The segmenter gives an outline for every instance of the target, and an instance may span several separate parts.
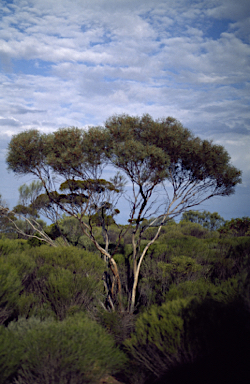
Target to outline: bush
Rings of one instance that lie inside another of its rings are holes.
[[[98,255],[89,253],[75,247],[63,247],[53,248],[45,245],[35,248],[28,248],[23,251],[19,248],[17,243],[17,247],[12,245],[13,254],[9,247],[5,247],[5,252],[0,258],[0,263],[2,267],[0,270],[0,275],[3,274],[0,283],[0,324],[8,321],[14,317],[23,316],[27,317],[36,315],[42,318],[53,315],[62,321],[68,314],[84,310],[90,311],[94,311],[97,304],[97,300],[103,300],[103,291],[102,278],[104,263]]]
[[[178,298],[168,302],[159,307],[153,306],[148,312],[141,315],[136,322],[135,332],[130,339],[125,341],[125,345],[132,360],[137,363],[139,369],[147,373],[148,378],[147,383],[186,383],[201,383],[218,384],[222,382],[249,382],[250,378],[249,360],[250,356],[250,337],[249,314],[236,290],[236,283],[232,282],[218,287],[206,286],[202,294],[195,292],[198,287],[194,284],[194,293],[196,297],[190,295],[183,299]]]
[[[3,324],[10,319],[13,315],[17,308],[17,303],[21,289],[21,282],[16,269],[11,266],[11,264],[1,258],[0,259],[0,324]]]
[[[135,322],[135,316],[127,312],[110,312],[101,310],[98,314],[98,321],[107,331],[109,333],[113,336],[118,346],[121,346],[124,340],[128,338],[134,330]]]
[[[137,319],[135,332],[131,337],[125,341],[125,347],[132,358],[150,374],[155,377],[159,377],[164,374],[169,367],[179,360],[179,353],[181,346],[184,329],[184,321],[181,315],[184,307],[188,304],[187,300],[178,299],[164,304],[160,307],[153,306],[149,311],[144,313]]]
[[[219,230],[222,236],[223,235],[231,236],[235,237],[246,236],[250,236],[250,218],[248,217],[244,217],[242,218],[230,219],[232,220],[226,222]]]
[[[221,227],[225,222],[225,221],[217,212],[211,213],[207,211],[200,212],[198,211],[191,210],[184,212],[182,215],[182,221],[188,221],[202,225],[202,226],[210,231],[214,231]]]
[[[13,333],[8,329],[2,325],[0,327],[0,384],[7,384],[13,378],[17,371],[20,366],[20,362],[22,350]]]
[[[31,248],[29,247],[26,240],[14,240],[6,238],[2,238],[4,239],[0,239],[0,255],[4,256],[7,255],[15,253],[19,253],[26,249],[27,249]]]
[[[170,263],[160,262],[158,263],[158,267],[162,270],[163,274],[163,276],[166,276],[171,283],[177,283],[187,279],[189,279],[195,274],[199,272],[202,268],[202,266],[198,264],[195,260],[190,257],[184,256],[177,256],[172,258]]]
[[[183,221],[179,223],[180,229],[183,234],[188,236],[192,236],[201,239],[209,237],[209,230],[205,228],[201,225],[197,223],[192,223],[187,221]]]
[[[106,333],[103,328],[96,323],[85,317],[77,315],[61,322],[57,322],[50,319],[42,322],[34,318],[27,320],[21,319],[15,323],[11,323],[7,332],[11,332],[20,347],[20,359],[19,368],[16,374],[16,378],[12,383],[19,384],[25,384],[29,383],[40,384],[72,384],[95,383],[106,374],[112,373],[120,369],[126,360],[124,354],[115,347],[115,343],[111,336]],[[7,359],[10,365],[12,359]]]
[[[57,269],[50,272],[43,292],[46,296],[57,318],[61,320],[65,318],[68,313],[73,313],[82,310],[91,310],[91,305],[95,300],[95,296],[97,296],[97,291],[100,291],[100,284],[91,276],[86,276],[85,272],[73,274],[69,269]]]
[[[165,300],[170,301],[175,300],[179,298],[197,298],[198,300],[202,300],[208,297],[216,301],[223,302],[227,303],[233,300],[238,294],[238,279],[234,278],[224,282],[223,282],[218,286],[216,286],[210,282],[204,279],[200,279],[195,281],[187,281],[172,285],[169,290],[165,295]]]
[[[44,303],[47,303],[47,310],[52,309],[56,317],[61,320],[65,318],[67,314],[77,312],[81,310],[94,310],[97,298],[102,299],[102,283],[101,279],[104,265],[103,261],[96,255],[74,247],[65,247],[51,248],[47,246],[42,246],[29,251],[37,266],[35,273],[31,276],[30,283],[26,288],[26,293],[34,293],[37,299],[37,304],[44,312]]]
[[[250,252],[250,237],[236,237],[234,238],[225,238],[217,239],[216,244],[215,242],[207,245],[210,247],[210,252],[204,257],[203,261],[207,266],[207,276],[213,283],[218,284],[223,280],[229,279],[242,272],[242,271],[246,266],[247,260],[249,260]]]

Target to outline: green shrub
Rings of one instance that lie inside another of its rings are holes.
[[[98,321],[107,331],[109,333],[113,336],[115,340],[117,345],[121,345],[125,339],[129,337],[134,329],[135,321],[135,316],[127,312],[111,312],[100,310],[98,314]]]
[[[0,327],[0,384],[6,384],[10,382],[9,380],[13,378],[17,371],[20,366],[21,355],[23,351],[14,334],[8,329],[2,325]]]
[[[16,254],[21,252],[26,249],[28,249],[30,248],[26,240],[20,240],[14,239],[16,240],[6,238],[2,238],[1,240],[0,238],[0,256],[3,255],[7,255],[15,253]]]
[[[165,276],[172,282],[170,283],[175,282],[176,283],[180,282],[184,279],[189,279],[193,275],[198,272],[202,269],[202,266],[200,265],[194,260],[190,257],[184,256],[176,256],[171,259],[170,263],[160,262],[158,262],[158,267],[162,270],[163,274],[163,276]]]
[[[234,218],[229,221],[226,222],[219,230],[222,236],[223,235],[231,236],[235,237],[246,236],[250,236],[250,218],[248,217],[244,217],[242,218]]]
[[[68,313],[73,313],[82,310],[90,310],[92,305],[95,300],[98,291],[101,292],[102,285],[91,276],[86,276],[84,272],[74,274],[68,269],[58,269],[52,272],[51,272],[45,285],[45,291],[47,299],[56,315],[57,318],[61,320],[65,318]]]
[[[206,238],[209,236],[209,230],[205,228],[201,225],[197,223],[192,223],[188,221],[183,221],[179,223],[180,231],[184,234],[182,235],[191,236],[201,239]]]
[[[105,265],[98,255],[89,253],[81,249],[74,247],[62,247],[54,248],[44,245],[34,248],[29,247],[22,251],[19,247],[17,241],[17,247],[13,246],[13,241],[6,241],[12,245],[12,252],[9,247],[5,247],[5,252],[0,258],[0,275],[3,275],[0,282],[0,324],[8,320],[11,316],[16,318],[22,316],[28,317],[34,315],[44,317],[53,315],[62,320],[69,313],[74,313],[83,310],[94,311],[98,300],[103,300],[103,293],[102,276]]]
[[[147,371],[157,377],[160,377],[171,365],[179,360],[179,353],[182,342],[182,337],[184,330],[184,321],[182,317],[182,311],[187,305],[189,301],[181,299],[177,299],[168,303],[164,303],[161,307],[152,306],[149,311],[144,313],[137,318],[135,333],[128,339],[124,343],[131,358],[135,360],[139,366],[141,366]]]
[[[79,246],[89,252],[97,252],[96,248],[92,241],[85,235],[81,236],[80,235],[78,242],[78,246]],[[100,242],[102,242],[102,239],[99,239]]]
[[[42,246],[38,248],[34,248],[27,252],[36,264],[35,272],[30,275],[29,284],[26,285],[26,294],[31,294],[35,295],[35,301],[32,306],[35,306],[30,313],[36,314],[41,313],[45,314],[46,312],[51,314],[51,309],[57,318],[61,320],[65,318],[68,313],[73,313],[82,310],[89,310],[94,309],[97,298],[101,300],[102,290],[102,283],[101,279],[104,265],[103,261],[96,255],[74,247],[63,247],[53,248],[46,246]],[[22,308],[27,308],[28,297],[22,303]],[[22,311],[20,315],[26,315]]]
[[[214,231],[221,227],[225,222],[225,221],[217,212],[211,213],[207,211],[200,212],[200,211],[189,210],[189,211],[184,212],[182,215],[182,221],[188,221],[194,223],[196,223],[202,226],[210,231]]]
[[[250,355],[250,338],[249,313],[236,291],[236,282],[228,282],[228,285],[224,284],[220,287],[206,287],[201,295],[196,291],[196,297],[189,296],[183,299],[178,298],[168,302],[159,307],[154,306],[148,311],[139,316],[136,322],[135,333],[124,343],[131,359],[148,377],[147,383],[153,382],[162,383],[189,383],[190,377],[193,383],[205,382],[210,384],[223,382],[223,378],[226,378],[226,382],[234,378],[232,382],[243,382],[242,378],[247,378],[246,384],[250,379],[249,359]],[[158,376],[159,380],[155,381]]]
[[[205,254],[203,259],[203,263],[207,265],[207,272],[206,277],[210,279],[213,283],[218,284],[223,280],[229,279],[242,272],[242,270],[246,268],[247,260],[249,260],[250,252],[250,241],[249,237],[237,237],[235,238],[222,238],[215,241],[215,239],[211,242],[207,242],[210,249],[209,253]]]
[[[185,281],[178,284],[173,284],[165,295],[165,300],[170,301],[175,300],[179,298],[185,298],[194,297],[202,301],[205,297],[209,297],[214,300],[222,302],[229,302],[233,300],[238,294],[238,279],[234,278],[224,282],[223,282],[218,286],[216,286],[209,281],[204,279],[200,279],[195,281]]]
[[[5,323],[13,315],[17,308],[17,303],[20,291],[21,291],[21,281],[18,275],[17,269],[13,268],[10,263],[4,260],[0,256],[0,324]]]
[[[23,319],[14,324],[10,324],[9,329],[17,339],[22,349],[20,367],[16,375],[15,384],[24,384],[31,383],[42,384],[46,383],[53,384],[70,384],[97,383],[105,374],[109,374],[119,370],[125,362],[125,355],[117,349],[111,336],[107,334],[101,326],[86,317],[78,316],[73,316],[61,322],[57,322],[50,319],[42,322],[32,318],[27,321]]]

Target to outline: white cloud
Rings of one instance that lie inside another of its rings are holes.
[[[2,71],[0,78],[0,131],[9,135],[24,129],[37,128],[47,132],[63,126],[84,126],[90,124],[101,124],[111,115],[117,113],[141,114],[150,113],[154,118],[171,115],[203,137],[221,135],[224,141],[226,135],[233,134],[241,140],[248,136],[250,127],[249,102],[249,57],[248,30],[249,2],[242,0],[237,3],[233,0],[201,0],[196,2],[183,0],[136,0],[62,0],[53,2],[49,0],[14,0],[13,4],[0,0],[3,13],[0,34],[0,58],[2,62]],[[235,155],[239,152],[237,163],[243,154],[238,144],[230,144],[229,149]],[[219,25],[218,30],[213,36],[213,28]],[[242,161],[243,168],[247,169],[247,165]],[[244,145],[244,159],[247,149]]]
[[[245,18],[250,12],[250,4],[248,0],[240,0],[237,2],[233,1],[235,0],[230,0],[218,1],[214,0],[216,1],[211,1],[212,6],[207,12],[208,15],[218,19],[223,18],[225,18],[233,20],[241,20]]]

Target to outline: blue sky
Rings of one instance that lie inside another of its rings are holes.
[[[32,178],[16,178],[6,170],[5,158],[7,146],[13,134],[35,128],[47,133],[62,127],[73,126],[83,127],[102,124],[113,114],[127,113],[133,115],[148,113],[155,118],[170,116],[177,118],[185,126],[201,137],[210,139],[226,148],[230,154],[232,163],[243,171],[243,183],[237,187],[234,196],[214,199],[200,208],[218,212],[225,218],[250,216],[250,110],[249,105],[250,81],[250,0],[194,0],[42,0],[0,0],[0,193],[11,207],[17,203],[19,186]]]

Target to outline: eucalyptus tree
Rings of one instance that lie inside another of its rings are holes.
[[[177,120],[169,117],[161,120],[154,120],[148,115],[133,117],[126,115],[110,117],[103,127],[90,127],[87,131],[73,127],[58,130],[52,134],[45,135],[35,130],[25,131],[13,136],[8,148],[7,162],[9,169],[20,175],[32,174],[42,182],[51,206],[56,206],[62,211],[77,218],[85,235],[91,240],[108,262],[113,275],[109,296],[112,308],[116,291],[121,300],[122,293],[118,267],[113,257],[118,248],[119,242],[129,228],[132,230],[132,256],[133,272],[131,288],[129,286],[128,310],[133,313],[136,303],[136,295],[141,265],[149,248],[157,239],[166,221],[215,196],[227,196],[233,193],[237,184],[241,182],[241,172],[230,164],[230,157],[223,147],[196,137]],[[131,192],[126,195],[130,205],[128,216],[129,225],[120,230],[117,246],[111,254],[108,248],[109,241],[107,232],[105,248],[98,242],[94,234],[93,219],[98,213],[110,211],[110,215],[114,214],[119,198],[125,192],[125,181],[128,181]],[[151,240],[142,248],[142,233],[150,226],[155,228],[155,233]],[[104,169],[111,165],[118,170],[117,174],[109,181],[102,178]],[[84,219],[88,216],[88,222]]]
[[[38,181],[32,181],[31,185],[24,184],[19,187],[19,198],[18,203],[11,211],[7,206],[1,199],[1,194],[0,197],[0,227],[4,227],[3,228],[3,232],[9,235],[12,233],[17,233],[25,238],[34,238],[50,245],[56,248],[57,245],[44,230],[46,225],[46,224],[43,220],[39,219],[39,211],[40,207],[35,203],[39,195],[43,188],[42,182]]]
[[[35,130],[25,131],[13,137],[9,145],[7,161],[9,168],[18,174],[24,175],[30,173],[42,182],[46,195],[37,196],[36,204],[44,207],[51,215],[58,210],[76,218],[79,222],[83,232],[94,244],[108,263],[113,276],[111,285],[106,283],[110,305],[114,309],[113,301],[116,293],[121,297],[121,286],[118,268],[114,259],[108,251],[109,238],[105,236],[106,243],[104,247],[99,244],[95,235],[95,228],[92,221],[96,218],[96,213],[115,214],[115,207],[120,196],[123,191],[124,183],[123,177],[118,173],[108,181],[101,178],[104,168],[109,163],[106,155],[107,145],[107,134],[102,127],[93,127],[87,131],[72,127],[58,130],[52,134],[44,135]],[[86,222],[86,215],[89,220]]]
[[[214,231],[218,229],[226,223],[226,222],[217,212],[211,213],[207,211],[200,212],[198,211],[191,210],[184,212],[181,219],[187,221],[200,224],[201,225],[211,231]]]
[[[17,220],[16,213],[14,210],[11,210],[7,207],[0,204],[0,226],[5,225],[4,226],[4,230],[2,232],[9,235],[11,231],[19,234],[25,238],[34,238],[38,240],[46,243],[53,247],[57,247],[57,245],[48,235],[43,228],[43,223],[41,220],[37,220],[33,217],[28,217],[18,212],[19,220]],[[2,228],[0,227],[0,233]]]

